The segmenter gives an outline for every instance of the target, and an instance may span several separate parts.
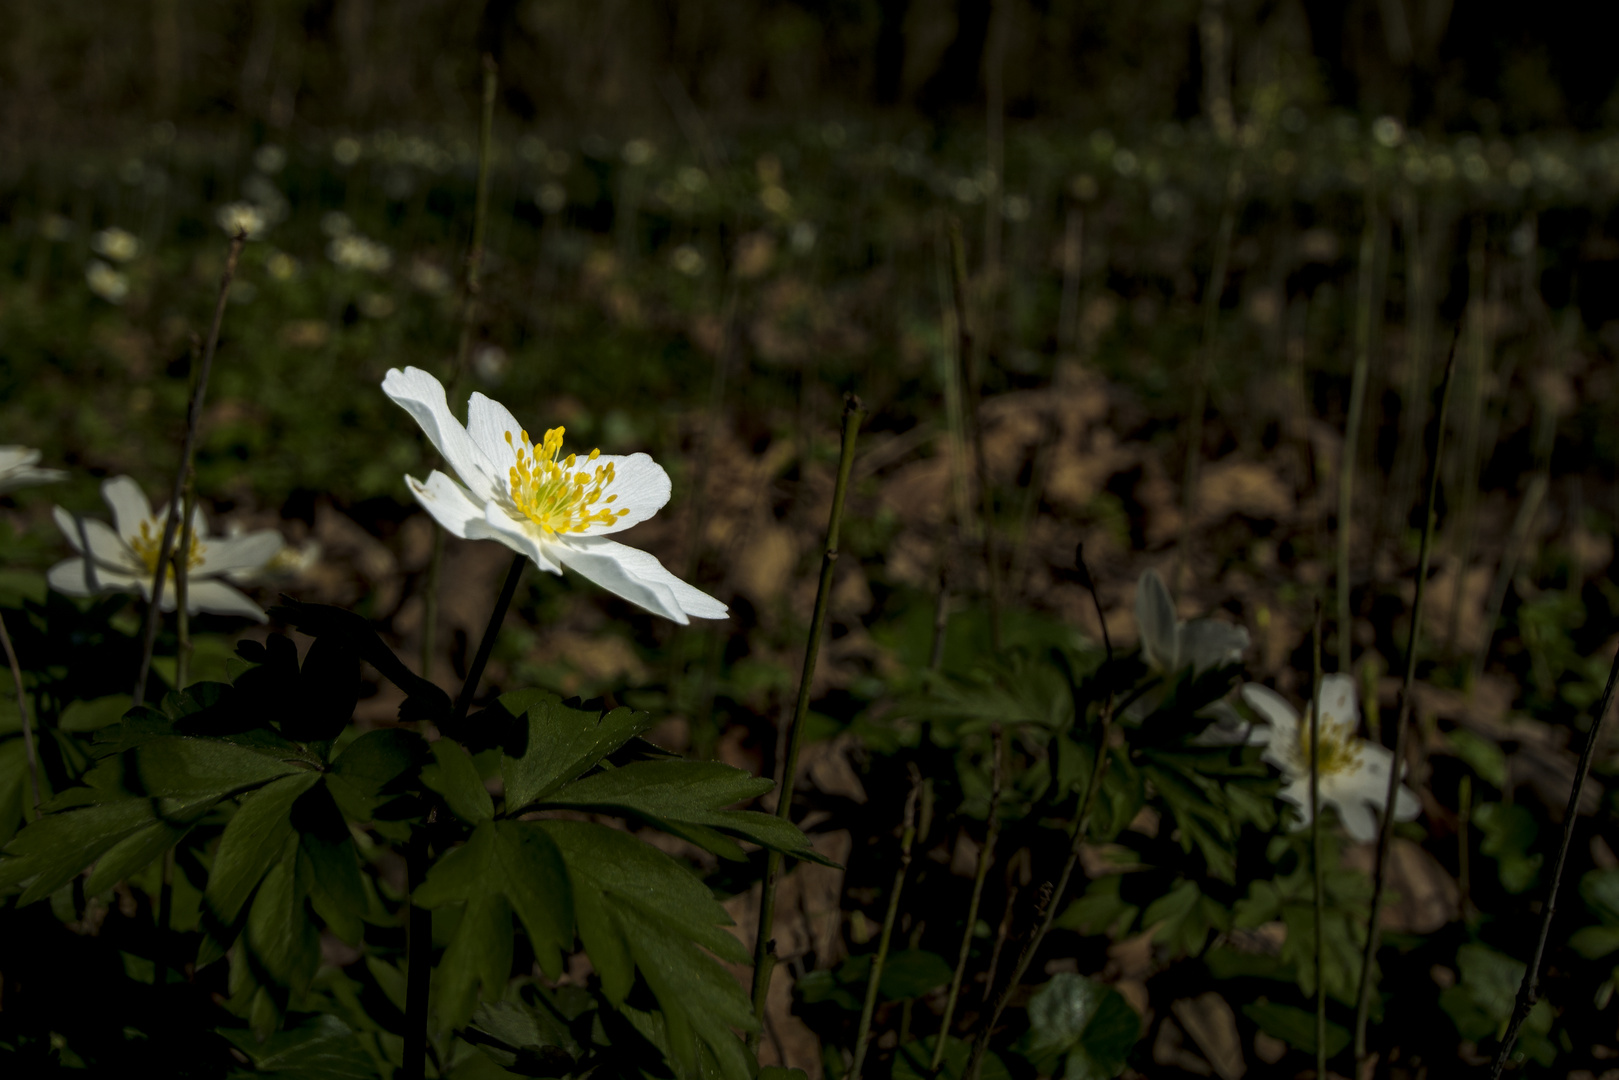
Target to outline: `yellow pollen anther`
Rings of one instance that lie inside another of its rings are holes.
[[[612,525],[629,511],[591,510],[615,478],[613,465],[598,466],[593,474],[574,470],[579,455],[561,455],[565,428],[558,427],[546,431],[539,447],[535,448],[526,431],[520,432],[520,443],[507,431],[505,440],[516,450],[516,464],[509,469],[510,496],[516,509],[551,535],[587,532],[593,526]],[[588,460],[595,461],[600,455],[599,449],[590,451]],[[607,502],[613,501],[617,495],[607,495]]]
[[[1331,716],[1323,715],[1320,727],[1320,742],[1317,754],[1319,774],[1323,776],[1353,772],[1360,767],[1363,753],[1349,726],[1337,724]],[[1311,752],[1311,744],[1308,713],[1300,724],[1298,756],[1301,773],[1307,773]]]
[[[156,573],[162,530],[154,530],[151,521],[142,521],[138,536],[130,537],[128,541],[132,551],[144,564],[148,574]],[[186,564],[188,571],[196,568],[204,563],[203,554],[206,549],[194,532],[191,538]],[[170,565],[167,580],[172,583],[174,570]],[[178,529],[173,543],[178,547],[179,539]]]

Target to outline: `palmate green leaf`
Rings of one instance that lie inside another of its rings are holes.
[[[232,990],[239,990],[239,980],[290,988],[296,992],[307,988],[320,961],[319,934],[307,914],[304,902],[309,893],[312,877],[308,865],[295,857],[300,840],[290,836],[255,892],[243,932],[232,955]]]
[[[726,806],[761,795],[773,787],[773,782],[720,763],[675,760],[639,762],[601,772],[564,786],[547,797],[541,805],[632,815],[723,857],[742,862],[747,854],[727,833],[807,861],[834,865],[814,851],[805,835],[792,824],[777,817],[754,811],[724,810]]]
[[[1195,881],[1183,879],[1169,892],[1150,903],[1140,918],[1144,928],[1158,927],[1153,939],[1176,955],[1191,955],[1201,951],[1211,932],[1228,930],[1232,924],[1232,913],[1217,901],[1203,893]]]
[[[1066,1080],[1111,1080],[1123,1071],[1125,1063],[1141,1032],[1140,1017],[1116,990],[1099,982],[1069,973],[1060,973],[1033,995],[1028,1004],[1030,1029],[1019,1049],[1044,1072],[1059,1058],[1066,1058],[1064,1073]]]
[[[347,746],[333,761],[326,777],[326,783],[346,816],[358,822],[370,821],[378,807],[395,795],[423,763],[428,752],[427,744],[419,735],[402,728],[383,728],[366,733]]]
[[[440,739],[431,745],[434,762],[421,770],[422,783],[443,796],[450,810],[465,822],[476,825],[493,817],[493,801],[470,755],[460,744],[450,739]]]
[[[731,921],[705,885],[678,861],[627,834],[591,823],[548,820],[537,823],[555,842],[562,855],[573,891],[579,934],[602,981],[603,992],[615,1006],[622,1006],[638,971],[653,991],[664,1019],[670,1063],[684,1076],[697,1076],[704,1053],[711,1055],[726,1080],[748,1080],[754,1067],[750,1056],[733,1031],[758,1029],[749,1001],[738,982],[702,950],[734,963],[747,963],[748,951],[724,928]]]
[[[305,772],[277,779],[247,797],[226,826],[215,855],[204,897],[205,926],[209,930],[198,957],[199,967],[219,957],[233,935],[237,918],[256,886],[283,855],[289,837],[294,834],[293,806],[320,778],[318,774]]]
[[[273,748],[269,752],[217,738],[170,736],[141,737],[137,745],[105,756],[84,778],[84,784],[96,794],[78,788],[65,790],[51,806],[81,805],[85,802],[127,797],[182,797],[205,793],[219,793],[223,796],[252,789],[283,776],[306,770],[308,765]]]
[[[507,815],[516,815],[597,765],[603,758],[652,726],[650,714],[619,708],[602,715],[599,711],[578,709],[564,704],[556,695],[535,691],[507,694],[500,699],[502,708],[518,719],[516,745],[508,745],[502,765]]]
[[[14,738],[0,741],[0,848],[8,843],[22,824],[28,807],[32,803],[26,749],[22,739]]]
[[[242,1029],[216,1029],[254,1063],[256,1074],[272,1074],[287,1080],[373,1080],[377,1075],[373,1062],[362,1046],[355,1032],[333,1015],[321,1015],[308,1019],[296,1027],[272,1034],[262,1042],[251,1031]]]
[[[0,892],[27,883],[17,903],[27,904],[47,896],[124,841],[190,824],[223,798],[225,793],[210,793],[186,799],[122,799],[49,814],[23,828],[6,847],[7,857],[0,861]],[[127,850],[119,853],[119,859],[131,872],[136,869]],[[158,847],[152,857],[162,853],[163,847]]]

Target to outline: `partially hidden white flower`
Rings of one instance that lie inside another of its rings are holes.
[[[317,539],[308,539],[300,546],[285,545],[261,565],[226,572],[223,576],[235,584],[247,586],[294,581],[306,577],[320,562],[322,546]],[[239,521],[227,523],[225,534],[227,538],[234,539],[250,535]]]
[[[1179,620],[1172,597],[1156,570],[1148,569],[1139,578],[1135,598],[1135,609],[1143,652],[1148,664],[1171,675],[1190,665],[1195,673],[1240,661],[1250,642],[1246,628],[1210,619]]]
[[[127,276],[102,260],[92,259],[86,267],[86,283],[94,294],[110,303],[121,304],[127,297],[131,288]]]
[[[37,463],[42,456],[39,450],[17,445],[0,445],[0,494],[24,487],[60,481],[69,475],[62,470],[38,467]]]
[[[382,384],[385,394],[411,414],[460,480],[435,470],[424,483],[407,475],[406,482],[421,505],[449,532],[463,539],[492,539],[533,560],[541,569],[561,575],[563,566],[640,607],[685,625],[690,617],[725,618],[727,606],[673,575],[651,554],[606,538],[653,516],[670,499],[671,483],[666,471],[644,452],[627,456],[562,454],[563,427],[548,430],[537,448],[506,407],[475,391],[468,401],[468,423],[464,426],[450,413],[443,384],[427,372],[413,367],[389,370]]]
[[[92,234],[91,247],[96,253],[115,262],[126,262],[136,257],[140,249],[139,239],[128,231],[116,226],[112,226]]]
[[[155,512],[138,484],[127,475],[107,479],[102,486],[102,496],[113,512],[113,527],[97,519],[76,518],[59,506],[54,509],[57,525],[81,557],[65,560],[49,569],[47,579],[52,588],[69,595],[86,596],[109,592],[136,592],[149,601],[167,510],[166,506]],[[199,506],[193,515],[191,544],[187,557],[187,611],[245,616],[263,622],[266,613],[224,579],[235,573],[261,568],[281,550],[284,540],[275,530],[263,530],[236,537],[209,536],[206,517]],[[176,607],[174,575],[171,567],[163,587],[162,610],[171,612]]]
[[[1320,804],[1334,807],[1351,837],[1360,843],[1376,839],[1378,828],[1373,806],[1380,810],[1386,798],[1393,753],[1380,744],[1358,737],[1358,705],[1353,677],[1333,673],[1322,678],[1318,760]],[[1281,772],[1287,784],[1279,796],[1300,810],[1301,828],[1310,823],[1309,786],[1310,733],[1309,708],[1302,718],[1290,703],[1268,687],[1250,683],[1241,688],[1242,699],[1268,722],[1268,727],[1255,728],[1249,737],[1250,744],[1267,746],[1262,758]],[[1402,784],[1397,790],[1394,819],[1409,822],[1420,814],[1420,801]]]

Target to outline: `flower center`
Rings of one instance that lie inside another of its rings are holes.
[[[156,573],[161,537],[161,530],[154,530],[151,521],[143,521],[140,526],[139,536],[129,538],[129,546],[134,553],[145,565],[148,574]],[[190,540],[190,547],[187,558],[187,571],[197,568],[203,563],[203,553],[206,549],[194,533]],[[171,565],[168,575],[168,580],[173,581],[173,570]]]
[[[1331,716],[1323,716],[1319,729],[1320,743],[1316,753],[1320,776],[1354,772],[1360,768],[1363,754],[1358,740],[1347,725],[1340,725]],[[1299,749],[1300,773],[1307,773],[1311,750],[1309,717],[1307,713],[1299,729]]]
[[[508,431],[504,438],[516,451],[516,464],[509,470],[510,494],[516,509],[551,535],[584,532],[592,525],[610,525],[630,511],[609,508],[618,495],[605,493],[616,478],[614,464],[596,465],[592,471],[576,470],[577,456],[572,454],[559,461],[565,428],[559,427],[546,431],[541,447],[535,448],[526,431],[520,432],[521,446]],[[599,449],[592,449],[586,462],[594,462],[600,455]]]

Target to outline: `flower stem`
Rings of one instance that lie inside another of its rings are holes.
[[[964,1076],[966,1080],[979,1080],[984,1057],[1002,1012],[1030,966],[1034,956],[1053,923],[1059,903],[1065,893],[1089,830],[1090,818],[1106,770],[1114,705],[1112,673],[1108,670],[1106,697],[1099,722],[1096,750],[1089,779],[1070,832],[1070,850],[1057,881],[1044,901],[1039,924],[1024,946],[1010,976],[995,999],[987,1020],[974,1045]],[[1094,581],[1083,558],[1083,544],[1076,551],[1075,561],[1082,583],[1090,593],[1102,628],[1105,650],[1105,670],[1111,669],[1113,654],[1110,635]]]
[[[39,815],[41,800],[38,759],[35,747],[31,722],[27,706],[20,666],[9,632],[6,628],[3,617],[0,617],[0,642],[3,646],[13,679],[30,778],[35,820]],[[90,559],[89,550],[86,546],[86,564]]]
[[[454,387],[466,365],[476,319],[477,297],[481,288],[481,267],[488,212],[488,180],[490,168],[493,116],[497,85],[498,68],[492,57],[485,54],[483,61],[482,107],[480,118],[479,159],[474,211],[473,234],[465,265],[464,291],[461,328],[456,357],[446,393]],[[439,582],[444,548],[444,529],[434,520],[431,525],[432,541],[423,594],[422,633],[419,671],[423,678],[432,679],[432,666],[436,645]]]
[[[899,908],[905,879],[912,859],[912,848],[917,835],[917,807],[919,796],[926,802],[925,784],[916,772],[904,809],[900,858],[883,923],[876,952],[873,959],[858,1028],[852,1065],[847,1080],[859,1080],[869,1045],[871,1025],[882,974]],[[925,808],[922,815],[924,823],[930,815]]]
[[[188,476],[185,484],[179,546],[173,557],[175,581],[177,642],[175,690],[183,689],[189,681],[192,646],[189,630],[188,597],[188,570],[193,540],[193,519],[196,503],[194,470]]]
[[[189,406],[180,464],[175,474],[154,570],[150,601],[146,612],[141,660],[132,696],[135,707],[143,704],[155,646],[163,591],[180,515],[184,484],[192,469],[198,432],[210,373],[216,353],[230,288],[247,235],[239,230],[231,239],[220,283],[213,319]],[[87,547],[85,553],[87,565],[92,557]]]
[[[1322,606],[1319,597],[1315,600],[1312,636],[1312,692],[1309,728],[1309,788],[1311,860],[1313,873],[1314,943],[1313,958],[1316,987],[1315,1026],[1317,1077],[1326,1077],[1326,1001],[1324,963],[1324,878],[1321,847],[1320,806],[1320,725],[1322,670]]]
[[[1383,228],[1383,219],[1375,204],[1375,195],[1369,195],[1366,219],[1360,244],[1354,363],[1342,456],[1339,466],[1338,503],[1336,546],[1336,629],[1338,640],[1338,671],[1347,674],[1351,671],[1353,647],[1349,564],[1353,514],[1353,494],[1358,445],[1364,418],[1366,391],[1369,375],[1377,254]]]
[[[992,785],[985,841],[978,853],[973,886],[956,965],[950,985],[946,1004],[929,1067],[929,1075],[936,1075],[940,1069],[970,953],[984,886],[999,833],[999,810],[1002,799],[1005,743],[1003,726],[997,721],[991,725],[993,748]]]
[[[1491,1080],[1498,1080],[1513,1049],[1518,1033],[1538,995],[1539,975],[1556,909],[1557,899],[1579,813],[1579,806],[1592,759],[1600,738],[1603,721],[1611,707],[1619,677],[1619,655],[1615,656],[1598,710],[1593,717],[1591,729],[1581,753],[1566,808],[1561,839],[1534,951],[1518,989],[1513,1012],[1492,1067]]]
[[[860,425],[865,413],[859,398],[851,393],[845,395],[839,467],[831,505],[816,600],[809,631],[797,700],[786,738],[787,748],[777,786],[776,816],[790,821],[793,790],[805,717],[809,709],[810,692],[832,588],[834,571],[839,554],[839,531]],[[771,973],[775,965],[774,942],[772,936],[776,891],[782,867],[783,856],[773,849],[768,855],[762,887],[753,963],[752,995],[754,1015],[761,1025],[748,1035],[749,1048],[757,1052]]]
[[[1369,919],[1357,989],[1354,1052],[1357,1063],[1364,1062],[1366,1055],[1366,1028],[1370,1002],[1372,971],[1379,939],[1379,919],[1386,882],[1388,856],[1395,806],[1400,783],[1410,716],[1423,604],[1435,523],[1439,472],[1448,408],[1455,370],[1456,351],[1460,328],[1453,337],[1441,382],[1440,399],[1430,457],[1423,527],[1406,655],[1406,665],[1396,724],[1395,741],[1383,811],[1380,818]]]
[[[527,560],[526,556],[520,553],[514,555],[500,593],[455,705],[452,724],[457,727],[465,720],[501,626],[514,596]]]

